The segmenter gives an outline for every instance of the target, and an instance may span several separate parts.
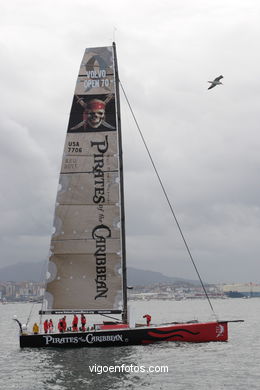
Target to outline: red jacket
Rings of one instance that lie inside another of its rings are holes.
[[[78,318],[75,314],[72,322],[72,326],[74,327],[77,327],[78,323]]]
[[[82,315],[81,318],[81,323],[83,327],[86,323],[86,319],[84,315]]]
[[[63,326],[63,331],[66,331],[67,327],[66,319],[64,316],[62,320]]]
[[[60,332],[63,331],[63,319],[60,319],[58,323],[58,329]]]
[[[148,327],[149,325],[151,320],[151,316],[148,314],[147,314],[142,317],[145,318],[146,318]]]

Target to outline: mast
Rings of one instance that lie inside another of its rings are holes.
[[[116,52],[116,45],[114,41],[113,44],[114,63],[115,71],[115,80],[116,102],[117,125],[118,127],[118,137],[119,159],[120,185],[120,191],[121,213],[121,233],[122,255],[122,265],[123,287],[123,304],[122,321],[126,324],[128,320],[127,301],[127,279],[126,256],[126,251],[125,228],[125,219],[124,196],[124,190],[123,167],[123,161],[122,140],[121,121],[120,108],[119,81],[118,66]]]

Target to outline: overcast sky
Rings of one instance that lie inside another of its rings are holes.
[[[0,4],[0,68],[1,90],[0,121],[1,136],[0,149],[0,168],[1,178],[0,207],[1,251],[0,266],[29,261],[40,262],[48,257],[49,245],[58,178],[65,135],[78,69],[86,47],[109,46],[116,38],[120,77],[165,186],[203,280],[211,282],[260,281],[260,133],[259,124],[260,64],[260,4],[258,0],[137,0],[112,1],[67,0],[8,0]],[[195,274],[127,107],[122,97],[123,140],[124,144],[128,266],[158,271],[171,276],[196,278]],[[208,91],[208,81],[223,74],[223,85]]]

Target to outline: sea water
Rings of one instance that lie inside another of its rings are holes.
[[[212,343],[195,344],[166,342],[143,346],[134,346],[107,348],[55,349],[19,349],[18,326],[12,319],[14,314],[25,324],[32,308],[32,304],[26,303],[9,303],[5,305],[0,304],[0,389],[35,390],[76,390],[91,389],[95,390],[136,389],[213,390],[230,389],[239,390],[260,388],[260,298],[248,299],[225,299],[212,301],[215,313],[220,320],[233,320],[244,319],[244,323],[229,323],[229,341],[225,343]],[[167,301],[153,300],[149,301],[130,301],[130,310],[132,314],[132,321],[143,322],[142,316],[147,313],[151,314],[153,323],[198,319],[205,320],[213,319],[213,314],[207,306],[207,300]],[[28,325],[30,329],[37,317],[40,305],[34,305]],[[88,325],[94,319],[88,317]]]

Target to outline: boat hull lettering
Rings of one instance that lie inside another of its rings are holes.
[[[43,338],[44,336],[46,342],[46,346],[57,344],[72,344],[85,343],[92,344],[97,342],[100,343],[109,341],[110,342],[124,342],[123,337],[121,334],[111,335],[94,335],[93,333],[89,333],[89,334],[81,336],[75,336],[71,337],[64,336],[66,337],[57,337],[50,335],[43,335]]]

